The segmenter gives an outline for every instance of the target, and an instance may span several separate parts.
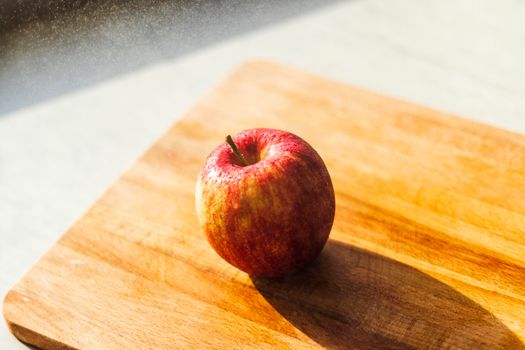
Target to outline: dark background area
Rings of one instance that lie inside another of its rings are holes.
[[[286,1],[268,0],[204,0],[198,1],[180,0],[176,1],[160,0],[148,1],[134,0],[124,1],[80,0],[74,1],[48,0],[35,1],[21,0],[15,1],[0,1],[0,115],[17,109],[103,80],[160,61],[177,57],[206,46],[215,44],[229,38],[333,3],[338,0],[290,0]]]

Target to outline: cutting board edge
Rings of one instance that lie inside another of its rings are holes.
[[[55,340],[41,333],[32,330],[15,321],[10,321],[9,312],[5,310],[8,303],[7,298],[13,293],[16,286],[9,290],[3,301],[3,315],[9,331],[22,343],[32,345],[44,350],[77,350],[77,349],[57,340]]]
[[[407,97],[392,95],[384,91],[362,86],[349,81],[340,80],[334,77],[329,77],[300,68],[263,58],[254,58],[245,61],[228,73],[222,81],[216,85],[206,94],[197,99],[192,107],[196,105],[222,85],[226,85],[227,82],[245,69],[250,69],[254,66],[268,67],[270,66],[283,72],[293,72],[298,74],[307,75],[312,78],[326,82],[324,83],[336,84],[347,90],[352,89],[353,91],[368,95],[380,97],[402,105],[423,108],[432,114],[431,119],[443,119],[471,127],[474,125],[489,129],[503,135],[512,137],[525,144],[525,133],[521,133],[504,127],[477,120],[469,116],[435,106],[431,106],[411,99]],[[186,115],[192,108],[191,108],[182,115]]]

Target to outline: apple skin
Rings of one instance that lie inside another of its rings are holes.
[[[196,210],[201,227],[214,250],[227,262],[252,276],[279,276],[295,270],[314,260],[325,245],[332,227],[335,211],[335,197],[331,178],[323,161],[316,151],[305,141],[292,133],[272,129],[259,128],[242,131],[232,139],[249,165],[243,166],[242,162],[226,142],[219,145],[208,157],[198,177],[196,188]]]

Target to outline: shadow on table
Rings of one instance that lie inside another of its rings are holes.
[[[479,305],[445,284],[413,268],[385,257],[335,241],[329,241],[320,257],[303,271],[278,279],[251,278],[257,289],[272,306],[292,324],[321,345],[335,349],[440,349],[444,348],[471,349],[525,349],[519,339],[503,324],[490,313]]]
[[[327,6],[341,0],[205,0],[201,1],[183,0],[160,0],[148,1],[136,0],[118,1],[88,0],[72,1],[66,0],[18,1],[0,0],[0,116],[23,107],[132,71],[147,65],[168,59],[172,59],[204,47],[216,44],[231,37]]]

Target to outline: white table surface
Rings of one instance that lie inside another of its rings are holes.
[[[88,9],[52,20],[27,24],[0,37],[0,293],[1,297],[115,179],[191,105],[240,63],[255,58],[266,58],[357,85],[525,134],[525,2],[517,0],[426,0],[288,1],[250,1],[224,6],[209,0],[196,5],[187,1],[157,2],[147,8],[137,2],[100,9]],[[9,333],[3,322],[0,329],[0,349],[26,349]]]

